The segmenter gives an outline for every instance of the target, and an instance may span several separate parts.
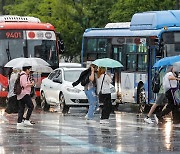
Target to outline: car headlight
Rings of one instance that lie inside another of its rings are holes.
[[[115,93],[116,92],[115,87],[111,87],[110,89],[111,93]]]
[[[82,91],[76,88],[67,87],[67,91],[74,93],[80,93]]]

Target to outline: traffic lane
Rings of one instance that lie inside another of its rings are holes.
[[[76,109],[71,109],[71,113],[65,116],[60,113],[44,112],[39,110],[33,111],[32,119],[36,121],[36,123],[32,128],[30,127],[19,129],[16,128],[16,123],[17,115],[15,114],[6,116],[9,121],[5,122],[1,117],[0,124],[0,142],[1,144],[0,153],[94,153],[152,153],[173,151],[174,152],[180,152],[180,137],[179,133],[180,125],[172,125],[171,120],[167,119],[168,121],[165,125],[147,124],[143,122],[144,115],[137,116],[136,114],[132,113],[118,112],[110,116],[110,125],[100,125],[99,120],[100,114],[95,114],[95,123],[86,123],[85,117],[85,110],[80,108],[74,108]],[[2,109],[1,111],[2,115],[3,113]]]

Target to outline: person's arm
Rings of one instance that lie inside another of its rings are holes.
[[[168,78],[170,80],[180,80],[180,78],[175,77],[174,75],[169,75]]]
[[[89,76],[89,80],[92,81],[94,81],[94,69],[95,68],[91,67],[91,75]]]

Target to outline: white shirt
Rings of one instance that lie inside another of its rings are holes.
[[[14,85],[18,75],[18,73],[16,73],[12,72],[11,76],[8,82],[10,83],[8,83],[9,85],[9,90],[7,98],[8,97],[9,98],[15,95],[14,92]]]
[[[165,91],[165,92],[169,90],[171,88],[176,88],[177,86],[177,80],[169,80],[168,77],[170,76],[174,76],[172,72],[167,72],[169,73],[166,73],[163,79],[163,87]]]
[[[102,94],[106,94],[111,93],[110,88],[110,84],[112,81],[110,76],[106,74],[103,82],[102,90]],[[98,78],[97,79],[97,94],[99,94],[101,88],[102,82],[104,75],[105,74],[100,74],[102,75]]]

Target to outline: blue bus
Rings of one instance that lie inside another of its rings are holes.
[[[125,66],[121,69],[114,69],[115,79],[115,86],[118,93],[121,93],[122,102],[136,103],[139,104],[139,110],[143,111],[148,104],[152,104],[155,99],[155,95],[151,89],[151,82],[154,71],[153,66],[155,62],[164,57],[168,56],[179,55],[180,53],[180,10],[168,10],[164,11],[152,11],[134,14],[129,25],[125,26],[125,22],[122,26],[116,26],[119,24],[109,24],[111,25],[104,28],[94,28],[86,29],[83,35],[82,48],[81,60],[83,65],[86,66],[96,59],[101,58],[108,57],[119,61]]]

